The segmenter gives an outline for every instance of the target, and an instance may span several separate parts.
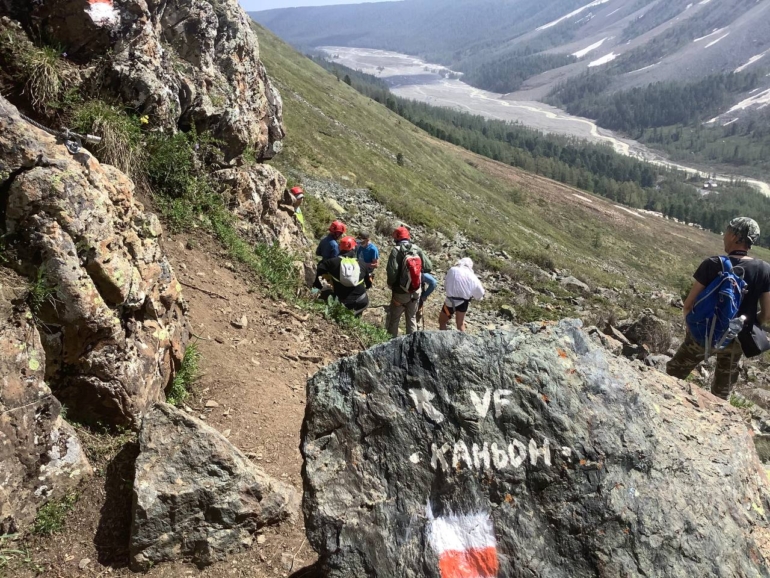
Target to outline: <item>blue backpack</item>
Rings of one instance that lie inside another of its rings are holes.
[[[743,322],[737,316],[747,283],[735,272],[729,257],[720,257],[722,270],[719,274],[699,295],[692,310],[687,316],[686,321],[690,332],[695,341],[705,348],[707,358],[711,350],[718,350],[722,349],[731,343],[743,327]]]

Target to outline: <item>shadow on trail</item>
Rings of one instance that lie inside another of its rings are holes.
[[[120,451],[110,463],[107,468],[104,487],[105,497],[97,530],[94,541],[99,563],[106,566],[121,567],[127,566],[129,562],[129,545],[131,524],[132,488],[135,472],[135,463],[139,453],[139,443],[129,443]]]

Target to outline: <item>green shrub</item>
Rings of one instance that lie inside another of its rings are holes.
[[[754,407],[755,404],[751,401],[745,398],[736,396],[737,395],[731,395],[729,402],[733,406],[740,409],[748,409]]]
[[[145,170],[147,158],[146,149],[142,142],[143,138],[140,119],[127,113],[122,107],[110,105],[100,100],[89,100],[78,105],[73,109],[71,123],[74,130],[84,134],[93,134],[102,138],[101,142],[90,146],[101,162],[112,165],[128,175],[137,182],[142,183],[145,177]]]
[[[158,133],[149,136],[147,140],[148,159],[146,164],[148,182],[156,198],[161,211],[168,221],[169,227],[174,233],[196,227],[203,223],[210,225],[213,220],[227,220],[231,218],[224,205],[223,197],[217,191],[204,163],[204,158],[213,158],[222,155],[217,150],[218,143],[207,135],[199,137],[194,130],[187,133],[180,132],[174,135]]]
[[[327,204],[317,197],[306,195],[303,205],[303,210],[307,224],[308,224],[313,235],[316,239],[320,239],[326,235],[330,223],[335,220],[335,216]]]
[[[167,403],[178,406],[185,402],[189,396],[193,385],[199,377],[200,373],[200,365],[201,355],[198,348],[197,343],[192,343],[187,346],[181,365],[167,393]]]
[[[349,310],[335,297],[331,297],[326,303],[322,305],[324,316],[329,320],[333,321],[344,330],[350,330],[360,341],[362,346],[369,347],[389,340],[390,336],[384,328],[375,326],[354,315],[354,313]]]
[[[55,306],[56,302],[56,286],[49,281],[45,268],[41,267],[37,270],[35,278],[28,284],[26,300],[29,307],[33,315],[38,316],[43,306],[47,303]]]
[[[69,494],[58,500],[52,500],[39,509],[36,519],[33,525],[32,533],[45,536],[60,532],[64,529],[67,514],[71,511],[77,500],[77,494]]]

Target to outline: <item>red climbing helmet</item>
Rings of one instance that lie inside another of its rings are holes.
[[[410,232],[406,227],[402,226],[394,229],[393,236],[394,240],[398,242],[406,240],[410,240]]]
[[[333,221],[329,228],[329,232],[333,234],[344,234],[346,231],[346,226],[342,222],[338,221]]]
[[[346,253],[351,251],[356,248],[356,240],[350,236],[346,236],[339,240],[339,248],[342,253]]]
[[[292,195],[299,199],[304,197],[304,191],[302,187],[296,186],[297,187],[293,187],[290,191]]]

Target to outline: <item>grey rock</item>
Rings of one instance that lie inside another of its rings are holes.
[[[271,478],[249,461],[247,457],[215,429],[167,404],[157,404],[145,415],[139,437],[140,451],[136,464],[130,545],[131,569],[144,570],[159,562],[188,559],[202,566],[221,560],[228,554],[252,546],[257,529],[292,519],[299,508],[299,496],[293,488]]]
[[[13,311],[10,302],[0,298],[0,535],[21,532],[29,528],[35,519],[38,508],[50,500],[61,498],[76,487],[83,479],[91,475],[92,471],[73,428],[60,416],[61,406],[44,381],[45,355],[37,330],[27,309]],[[7,278],[5,271],[0,267],[0,279]]]
[[[499,314],[504,318],[512,321],[516,319],[516,312],[513,306],[507,305],[502,305],[499,310]]]
[[[651,355],[647,356],[644,360],[645,365],[652,367],[656,369],[661,372],[666,373],[666,366],[669,361],[672,358],[666,355],[659,354],[657,355]]]
[[[667,351],[671,346],[673,334],[673,329],[670,323],[658,317],[650,310],[645,310],[636,320],[623,330],[625,337],[633,343],[647,346],[652,352],[661,353]]]
[[[607,354],[580,330],[578,321],[553,325],[531,324],[510,333],[492,332],[474,337],[453,332],[419,333],[377,347],[324,368],[310,380],[302,443],[305,489],[303,505],[309,542],[319,554],[320,575],[330,578],[376,577],[439,578],[439,558],[444,548],[486,545],[487,566],[470,562],[474,574],[513,577],[585,578],[598,576],[661,577],[720,576],[770,576],[764,545],[768,536],[768,484],[745,424],[735,409],[705,392],[657,372],[637,370],[630,362]]]
[[[582,292],[587,294],[590,293],[590,289],[588,285],[573,276],[569,276],[561,279],[560,284],[567,289],[573,291]]]
[[[753,403],[766,410],[770,411],[770,390],[760,387],[754,387],[752,388],[741,389],[740,393],[748,400]]]
[[[603,347],[614,355],[618,356],[622,354],[624,346],[622,342],[609,335],[606,335],[600,332],[597,328],[593,328],[593,331],[587,331],[590,336]]]
[[[9,245],[20,257],[12,262],[19,272],[31,279],[41,278],[52,290],[35,317],[43,330],[46,355],[45,378],[56,395],[68,408],[71,416],[82,420],[136,426],[139,414],[151,404],[164,399],[164,391],[181,362],[189,335],[180,285],[160,245],[162,230],[159,219],[144,209],[134,196],[134,184],[122,173],[110,165],[102,165],[85,150],[73,156],[57,139],[25,122],[14,107],[0,96],[0,175],[14,175],[2,184],[7,191],[4,226],[14,241]]]

